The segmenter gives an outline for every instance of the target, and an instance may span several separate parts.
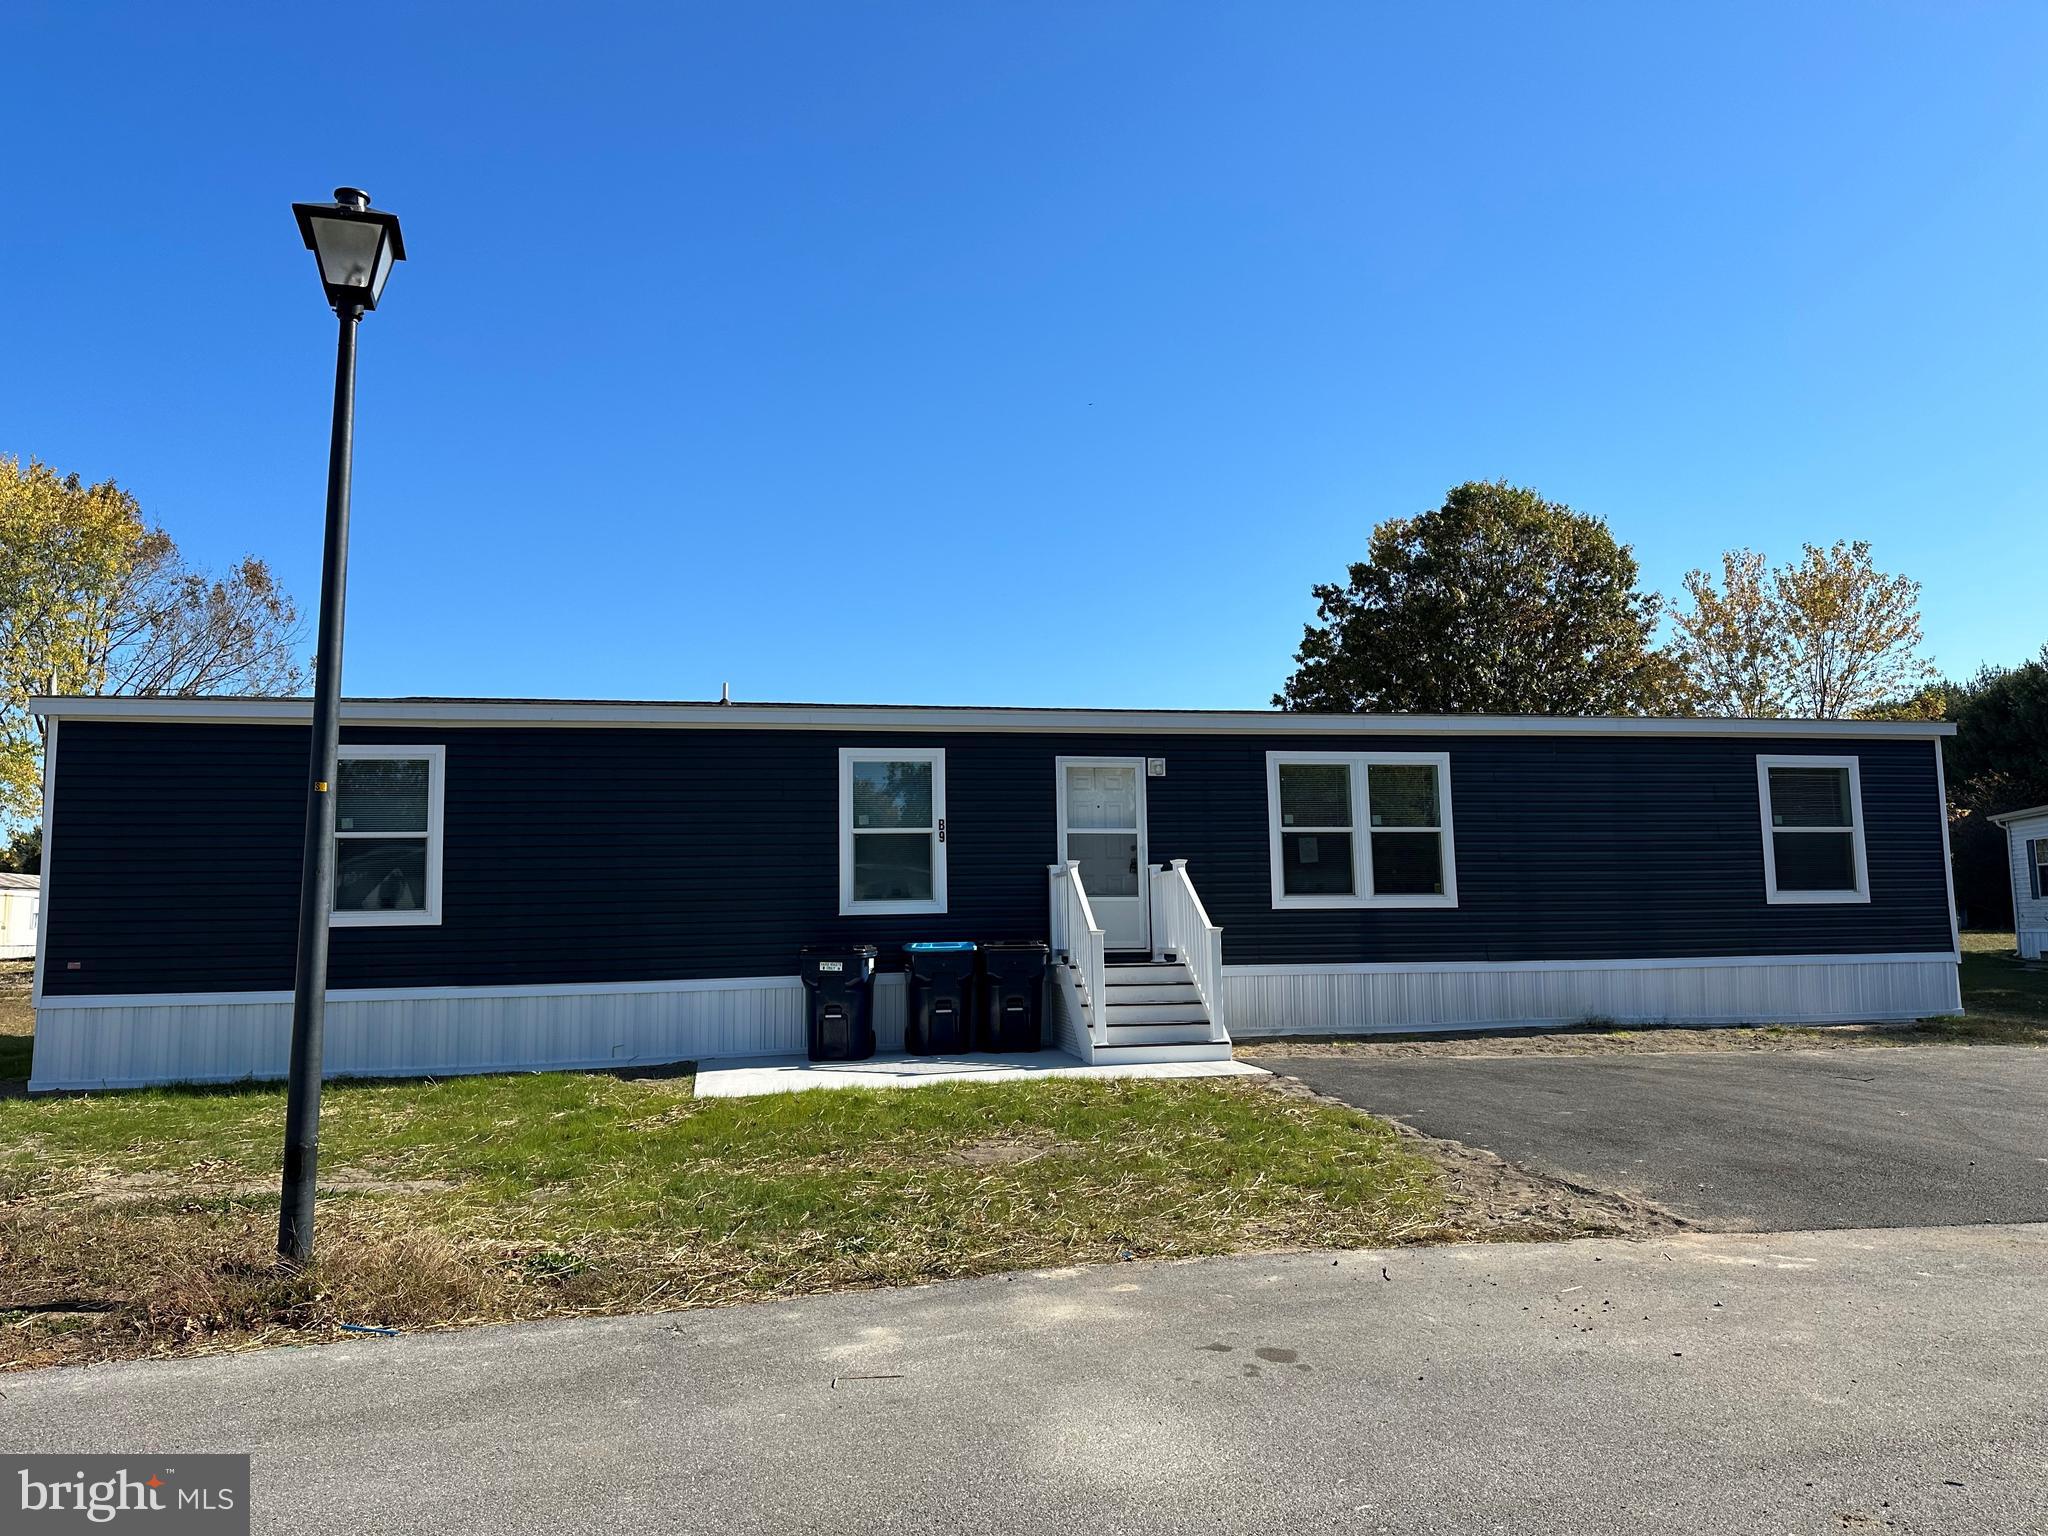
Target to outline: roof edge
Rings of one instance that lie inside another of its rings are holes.
[[[1267,711],[1064,709],[990,707],[681,703],[587,700],[344,698],[343,724],[475,726],[818,729],[1266,734],[1353,733],[1363,735],[1436,734],[1636,735],[1930,739],[1954,734],[1948,722],[1753,719],[1726,717],[1670,717],[1316,714]],[[28,708],[45,718],[264,724],[290,724],[311,720],[311,700],[279,698],[158,698],[65,696],[32,698]]]
[[[1987,818],[1992,824],[2004,827],[2016,821],[2044,816],[2048,816],[2048,803],[1992,815]]]

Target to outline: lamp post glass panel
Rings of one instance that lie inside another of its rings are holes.
[[[356,328],[362,314],[375,309],[394,263],[406,258],[396,215],[371,208],[366,192],[341,187],[331,204],[293,204],[305,245],[315,254],[322,285],[339,323],[327,494],[298,935],[278,1250],[284,1264],[302,1267],[312,1256],[324,1013],[333,873],[334,787],[336,780],[353,418]]]

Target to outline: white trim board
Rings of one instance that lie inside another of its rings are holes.
[[[1590,971],[1933,963],[1959,964],[1960,953],[1926,952],[1776,956],[1725,956],[1523,961],[1388,962],[1320,964],[1256,964],[1224,966],[1224,976],[1298,976],[1467,974],[1495,972],[1577,972]]]
[[[1350,715],[1252,711],[1203,711],[795,704],[732,704],[605,700],[357,699],[341,702],[343,725],[526,725],[561,728],[625,726],[695,728],[1205,734],[1466,735],[1537,734],[1541,735],[1924,739],[1955,734],[1946,722],[1465,715]],[[30,700],[30,710],[47,718],[153,721],[298,724],[310,722],[311,702],[301,699],[43,697]]]
[[[1518,961],[1400,962],[1225,965],[1224,977],[1449,974],[1518,971],[1526,972],[1893,964],[1959,962],[1960,953],[1909,952],[1905,953]],[[326,996],[333,1003],[589,997],[756,990],[801,990],[802,980],[796,975],[598,983],[390,988],[331,989]],[[36,1005],[42,1010],[277,1005],[293,1001],[291,990],[272,991],[65,995],[46,998]],[[881,970],[874,977],[878,988],[903,984],[901,971]]]
[[[571,984],[534,984],[398,988],[330,989],[326,995],[334,1002],[414,1001],[452,999],[610,996],[760,989],[800,989],[803,983],[798,975],[769,976]],[[210,1006],[289,1003],[295,995],[289,990],[135,994],[81,994],[47,998],[39,1005],[43,1008],[195,1005]],[[900,972],[877,972],[877,984],[901,980]]]
[[[1945,756],[1941,741],[1931,742],[1937,774],[1937,813],[1940,817],[1942,830],[1943,861],[1952,945],[1960,955],[1960,917],[1955,896],[1954,865],[1951,842],[1949,806],[1946,793]]]
[[[37,944],[32,966],[30,999],[32,1008],[43,1006],[44,980],[48,949],[48,928],[50,916],[54,863],[52,859],[56,754],[61,721],[51,717],[44,743],[41,862],[43,874],[38,917]]]

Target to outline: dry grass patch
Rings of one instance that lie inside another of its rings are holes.
[[[18,1091],[29,1075],[34,1019],[30,1000],[32,980],[32,961],[0,961],[0,1094],[6,1093],[11,1082]]]
[[[1380,1245],[1444,1233],[1446,1184],[1430,1158],[1370,1116],[1276,1092],[1262,1081],[1067,1081],[801,1093],[746,1100],[695,1100],[690,1080],[557,1074],[329,1087],[318,1264],[303,1276],[279,1276],[270,1265],[283,1094],[269,1086],[0,1102],[0,1368],[335,1338],[345,1324],[413,1330],[482,1321],[712,1304],[1065,1264],[1291,1247]]]

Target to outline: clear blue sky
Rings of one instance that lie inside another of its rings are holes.
[[[1790,556],[1802,539],[1871,538],[1881,564],[1922,578],[1931,653],[1951,673],[2024,658],[2048,639],[2043,508],[2048,485],[2048,8],[1981,4],[1474,6],[1067,4],[247,7],[16,2],[4,21],[1,448],[124,484],[200,559],[263,553],[311,609],[316,591],[333,328],[287,206],[352,182],[401,214],[412,255],[364,326],[348,657],[349,692],[705,697],[730,678],[736,698],[1189,706],[1261,706],[1287,673],[1314,581],[1338,576],[1377,519],[1423,510],[1458,480],[1503,476],[1608,518],[1660,590],[1734,543]]]

